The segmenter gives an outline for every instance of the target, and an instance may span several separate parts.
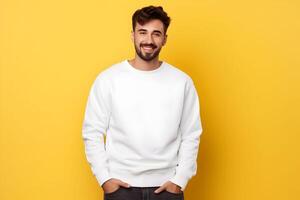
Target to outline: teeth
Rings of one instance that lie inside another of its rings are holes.
[[[151,47],[142,47],[146,50],[153,50],[153,48]]]

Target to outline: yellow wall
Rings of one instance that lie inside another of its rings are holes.
[[[186,199],[219,200],[300,200],[300,104],[300,47],[300,1],[284,0],[268,1],[264,0],[242,1],[226,0],[186,1],[90,1],[52,0],[45,1],[29,0],[25,1],[9,0],[0,0],[0,121],[0,200],[59,200],[102,199],[102,191],[92,174],[85,158],[81,133],[82,120],[89,89],[96,75],[102,70],[114,63],[134,56],[134,49],[130,39],[131,17],[134,10],[147,5],[162,5],[172,18],[167,45],[163,48],[160,58],[173,64],[190,74],[196,85],[201,101],[201,112],[204,131],[202,136],[198,160],[198,174],[189,183],[185,191]]]

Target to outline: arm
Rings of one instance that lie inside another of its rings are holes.
[[[82,131],[82,136],[84,141],[86,158],[91,167],[92,171],[101,187],[105,182],[111,178],[109,174],[107,163],[108,160],[105,148],[104,139],[104,134],[105,134],[109,124],[110,112],[110,107],[109,103],[110,101],[109,86],[101,76],[98,76],[94,82],[92,86],[88,97],[83,124]]]
[[[182,114],[181,120],[179,128],[181,133],[181,143],[178,154],[178,165],[176,168],[176,172],[175,176],[170,179],[170,181],[180,186],[182,191],[185,189],[188,182],[195,174],[196,176],[197,168],[197,157],[200,140],[200,136],[202,132],[202,126],[200,116],[200,110],[198,94],[191,78],[187,82],[185,90],[185,97]]]

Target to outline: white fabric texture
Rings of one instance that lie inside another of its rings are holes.
[[[199,99],[194,83],[190,76],[176,67],[163,61],[159,68],[148,71],[135,68],[128,61],[124,60],[109,67],[98,74],[90,88],[82,128],[82,135],[85,147],[86,157],[98,182],[101,186],[111,178],[117,178],[133,186],[142,187],[160,186],[168,180],[180,186],[183,192],[188,182],[197,173],[197,157],[202,130]]]

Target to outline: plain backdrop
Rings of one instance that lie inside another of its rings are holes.
[[[102,70],[119,61],[134,57],[134,48],[130,39],[131,23],[131,16],[136,9],[150,5],[162,5],[172,19],[168,32],[168,42],[161,52],[160,59],[168,62],[188,73],[194,81],[200,98],[201,114],[203,129],[198,157],[198,168],[197,175],[191,179],[185,191],[185,199],[190,200],[300,200],[300,126],[300,56],[300,2],[295,0],[257,0],[249,1],[227,0],[144,1],[58,0],[0,0],[0,167],[0,200],[98,200],[103,198],[103,192],[92,173],[85,157],[81,129],[88,93],[95,78]]]

